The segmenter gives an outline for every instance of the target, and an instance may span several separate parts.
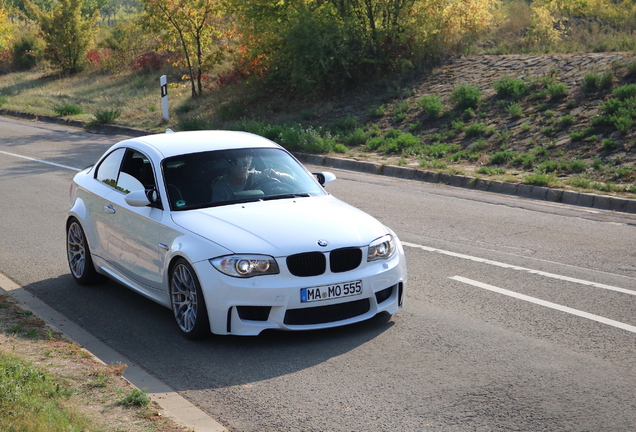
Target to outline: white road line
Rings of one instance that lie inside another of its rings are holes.
[[[16,154],[8,152],[2,151],[0,151],[1,154],[5,154],[6,155],[24,159],[44,164],[46,164],[78,172],[82,170],[77,168],[76,168],[47,161],[37,159],[26,156]]]
[[[584,318],[631,332],[636,334],[636,326],[634,326],[589,313],[568,307],[521,294],[459,276],[454,276],[449,278],[457,281],[477,287],[532,303],[560,311]]]
[[[513,270],[522,271],[546,277],[593,287],[614,291],[630,295],[636,295],[636,291],[626,289],[570,277],[541,271],[513,265],[496,261],[481,258],[457,253],[406,242],[402,242],[403,245],[424,250],[430,252],[434,252],[454,257]]]

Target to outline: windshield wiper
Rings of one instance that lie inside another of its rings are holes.
[[[263,197],[261,199],[265,201],[269,200],[286,199],[302,197],[308,197],[312,196],[308,193],[301,193],[295,194],[292,193],[288,194],[275,195]]]

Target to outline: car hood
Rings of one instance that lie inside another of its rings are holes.
[[[361,247],[390,232],[385,226],[369,215],[331,196],[274,200],[231,205],[179,212],[174,212],[172,216],[175,223],[183,228],[208,239],[236,253],[265,254],[278,257],[309,251],[326,251],[344,247]],[[320,240],[328,241],[328,246],[322,248],[316,243]]]

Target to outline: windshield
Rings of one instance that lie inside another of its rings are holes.
[[[271,148],[224,150],[182,155],[165,159],[162,163],[162,168],[171,210],[185,210],[253,201],[315,196],[326,193],[307,171],[285,151]]]

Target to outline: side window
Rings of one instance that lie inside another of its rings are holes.
[[[128,149],[125,154],[117,182],[117,189],[129,192],[144,189],[154,189],[156,185],[151,163],[147,157],[141,153],[134,150]]]
[[[95,178],[98,180],[103,182],[114,188],[117,186],[117,182],[118,174],[125,151],[125,149],[117,149],[105,158],[99,166],[97,170]]]

